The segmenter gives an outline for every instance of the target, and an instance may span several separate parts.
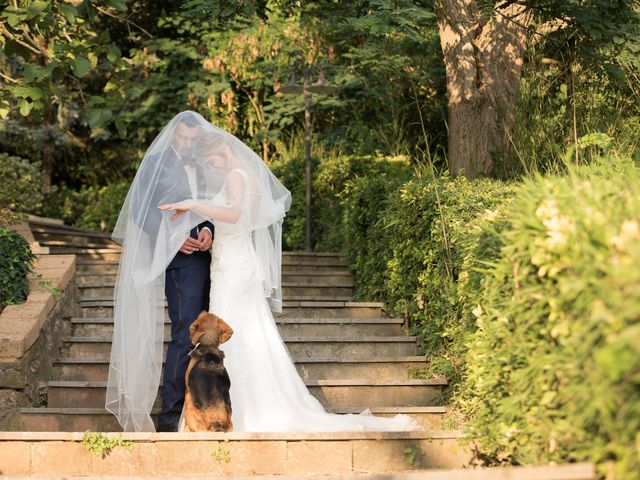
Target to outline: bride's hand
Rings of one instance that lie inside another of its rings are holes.
[[[194,201],[190,199],[179,202],[168,204],[161,205],[157,208],[164,211],[170,210],[174,210],[177,212],[171,216],[170,219],[174,220],[191,209],[193,206]]]

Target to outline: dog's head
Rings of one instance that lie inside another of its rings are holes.
[[[223,320],[214,314],[202,311],[197,318],[191,325],[189,329],[190,339],[193,345],[200,343],[204,345],[211,345],[216,346],[226,342],[231,338],[233,331],[231,327]]]

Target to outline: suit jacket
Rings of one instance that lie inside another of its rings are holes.
[[[151,184],[158,183],[149,202],[150,207],[147,212],[141,212],[134,207],[132,213],[132,220],[148,234],[153,248],[162,219],[162,215],[159,209],[153,208],[163,204],[177,202],[193,197],[187,175],[182,162],[172,148],[163,154],[169,156],[162,159],[161,168],[149,168],[142,171],[143,176],[138,183],[139,191],[133,193],[133,205],[140,204],[147,200],[142,197],[149,194],[144,187]],[[196,260],[210,262],[210,252],[197,252],[191,254],[177,253],[166,269],[186,267],[192,261]],[[193,228],[190,233],[191,238],[197,238],[202,228],[208,227],[214,236],[214,225],[209,221],[205,221]],[[198,189],[206,188],[202,174],[198,176]],[[160,160],[159,153],[147,159],[152,163]]]

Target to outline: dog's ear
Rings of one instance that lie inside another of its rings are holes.
[[[222,319],[218,318],[218,328],[219,332],[218,343],[222,344],[230,339],[234,332],[232,328]]]
[[[189,337],[192,341],[194,336],[199,330],[202,330],[202,320],[209,314],[205,311],[202,311],[198,316],[194,322],[190,325],[189,330]]]

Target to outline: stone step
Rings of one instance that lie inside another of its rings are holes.
[[[284,270],[282,273],[282,282],[284,286],[324,286],[355,287],[351,273],[347,272],[340,273],[340,271],[316,271],[305,273],[298,273],[293,270]],[[111,272],[101,271],[93,271],[79,270],[77,274],[77,282],[80,287],[113,286],[116,279],[117,263],[109,265],[99,264],[97,265],[112,268]],[[78,265],[83,268],[92,266],[92,264]]]
[[[97,455],[88,451],[82,444],[83,432],[0,432],[0,469],[3,475],[22,476],[83,476],[89,478],[104,476],[139,476],[147,478],[154,475],[177,478],[192,475],[210,478],[219,475],[271,475],[290,475],[296,478],[314,474],[349,475],[367,473],[372,474],[432,468],[461,468],[470,462],[471,454],[463,449],[460,442],[464,436],[458,431],[419,431],[413,432],[261,433],[111,433],[104,436],[132,441],[132,447],[116,447],[107,455]]]
[[[425,358],[420,356],[395,356],[391,357],[348,358],[340,360],[333,357],[325,358],[294,358],[297,369],[303,379],[339,379],[358,378],[372,380],[408,379],[414,377],[416,372],[425,367]],[[61,359],[54,364],[54,372],[53,376],[56,380],[79,381],[107,381],[109,360],[105,358],[100,359],[87,358],[85,359]]]
[[[304,265],[288,265],[284,264],[282,271],[282,280],[285,281],[289,276],[291,281],[297,281],[297,277],[302,277],[304,282],[307,277],[328,276],[333,276],[337,282],[346,278],[351,279],[352,275],[347,266],[326,266]],[[117,273],[119,262],[118,260],[81,260],[77,262],[78,275],[93,274],[103,274],[114,275]]]
[[[311,286],[301,284],[283,283],[283,300],[300,301],[326,300],[329,301],[351,301],[354,293],[354,289],[352,285],[333,285]],[[110,300],[113,298],[114,286],[112,284],[107,286],[93,286],[79,285],[80,300],[84,301],[93,300]]]
[[[46,225],[29,222],[30,227],[34,237],[41,241],[60,241],[65,240],[71,243],[82,243],[89,241],[107,243],[119,247],[119,245],[111,239],[111,234],[104,232],[95,232],[83,231],[76,228],[63,225]]]
[[[277,318],[276,321],[280,334],[284,336],[398,336],[406,334],[403,319],[381,318],[360,319],[356,318],[313,318],[309,319],[297,318]],[[104,337],[113,335],[113,318],[71,318],[73,336],[95,336]],[[165,338],[170,338],[171,322],[165,317]]]
[[[283,303],[283,313],[274,313],[274,317],[281,318],[287,318],[291,317],[300,318],[378,318],[382,318],[382,309],[385,303],[379,302],[354,302],[332,301],[295,301],[285,300]],[[113,316],[113,300],[106,300],[104,301],[81,301],[80,305],[84,317],[97,317],[104,318]]]
[[[79,256],[77,260],[80,264],[97,260],[103,260],[118,261],[122,250],[118,247],[80,248],[71,244],[63,242],[47,242],[41,242],[41,245],[49,247],[52,254],[75,254]],[[282,257],[282,267],[288,267],[309,266],[326,268],[327,267],[347,267],[348,265],[345,259],[339,254],[314,255],[302,252],[283,252]]]
[[[108,259],[119,259],[121,251],[119,248],[79,248],[72,246],[48,246],[50,254],[73,254],[80,258],[85,257],[85,258]]]
[[[110,249],[115,250],[122,249],[118,243],[108,238],[91,236],[83,236],[55,233],[42,233],[38,235],[39,243],[45,244],[53,250],[71,249],[82,250]]]
[[[91,431],[110,432],[123,431],[114,415],[102,408],[56,408],[45,407],[41,408],[20,408],[20,415],[22,423],[21,429],[25,431],[55,431],[78,432]],[[438,430],[442,428],[442,420],[447,408],[438,406],[430,407],[378,407],[370,409],[373,415],[385,417],[390,417],[400,414],[407,414],[412,416],[424,430]],[[362,408],[335,408],[327,410],[333,413],[346,414],[346,413],[357,414],[366,409]],[[158,410],[154,410],[152,417],[156,420]]]
[[[318,337],[307,337],[287,336],[283,339],[292,357],[302,358],[329,357],[339,359],[384,356],[411,356],[416,355],[416,337],[406,336],[334,337],[330,336]],[[61,353],[63,358],[75,359],[88,358],[109,359],[111,350],[111,337],[66,337]],[[165,341],[165,352],[167,345]]]
[[[306,384],[311,394],[315,396],[325,408],[345,408],[365,405],[369,407],[419,406],[434,406],[447,382],[443,380],[427,380],[419,379],[388,381],[375,381],[354,379],[352,380],[306,380]],[[100,408],[104,407],[106,388],[106,382],[48,381],[47,386],[47,406],[51,408],[56,407],[65,407]],[[158,396],[155,407],[159,407],[160,400]]]

